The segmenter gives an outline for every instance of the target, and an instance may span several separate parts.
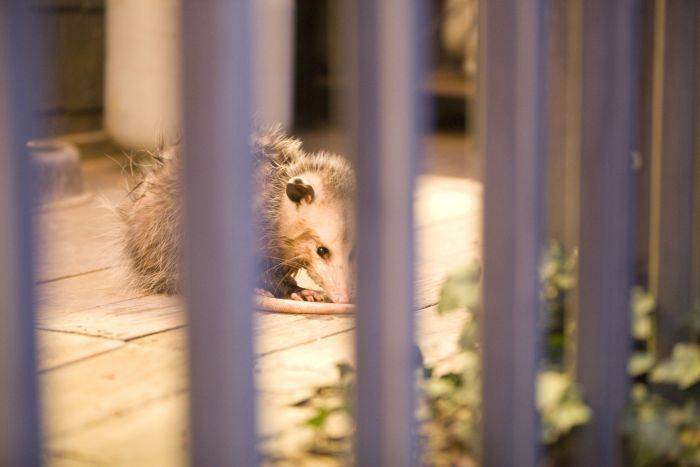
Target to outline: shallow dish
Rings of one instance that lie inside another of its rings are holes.
[[[255,301],[257,309],[264,311],[279,313],[302,314],[332,315],[335,314],[349,314],[354,312],[355,308],[355,304],[326,303],[324,302],[309,302],[268,297],[256,294]]]

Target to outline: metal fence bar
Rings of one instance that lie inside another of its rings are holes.
[[[577,322],[577,378],[595,415],[590,423],[580,430],[576,448],[576,465],[620,466],[619,420],[627,399],[628,379],[626,370],[629,341],[628,309],[631,280],[633,205],[632,201],[633,153],[636,143],[636,114],[638,61],[636,43],[640,4],[633,0],[586,0],[583,4],[583,46],[580,228],[579,295]]]
[[[356,463],[365,466],[405,466],[419,463],[414,455],[414,402],[415,382],[414,321],[414,274],[413,197],[415,165],[421,133],[419,124],[420,110],[417,97],[420,62],[417,22],[420,18],[421,0],[360,0],[347,3],[354,18],[349,70],[352,75],[352,89],[354,140],[357,166],[358,237],[357,241],[358,297],[356,352],[357,358],[357,418]]]
[[[656,0],[641,0],[641,28],[639,93],[640,99],[639,105],[640,111],[638,118],[640,133],[638,159],[635,163],[635,198],[636,202],[635,213],[635,267],[636,279],[644,284],[648,282],[650,239],[650,200],[653,130],[655,118],[655,74],[654,63],[656,54],[655,47],[655,33],[657,17]]]
[[[654,242],[650,246],[654,260],[650,269],[650,289],[658,299],[657,333],[658,353],[663,356],[669,355],[675,343],[688,337],[687,325],[691,303],[692,237],[693,160],[695,150],[696,108],[696,71],[699,10],[696,0],[675,0],[659,3],[659,8],[664,9],[661,30],[657,32],[663,44],[660,107],[654,110],[660,114],[657,149],[654,155],[652,170],[658,179],[651,196],[655,222],[650,227],[656,230],[652,236]]]
[[[549,66],[547,102],[548,106],[548,155],[546,208],[548,238],[556,239],[567,249],[575,248],[578,244],[578,170],[580,143],[580,41],[580,14],[581,0],[571,0],[566,2],[552,2],[549,16],[550,28],[548,45],[550,62]]]
[[[183,2],[184,76],[184,177],[186,197],[185,256],[186,293],[189,313],[190,382],[191,394],[191,460],[195,466],[252,466],[257,464],[253,354],[253,311],[254,263],[253,222],[251,196],[253,189],[253,163],[249,145],[250,117],[250,45],[251,4],[246,0],[226,1],[211,0],[195,2]]]
[[[26,4],[22,0],[0,1],[0,465],[39,466],[39,436],[34,335],[34,314],[32,252],[33,248],[32,209],[30,198],[31,179],[25,142],[29,139],[30,85],[35,81],[29,73],[29,60],[33,55],[29,49],[28,39],[32,37]]]
[[[695,109],[696,113],[695,124],[695,147],[693,167],[693,207],[692,248],[691,252],[692,258],[691,291],[691,305],[695,308],[700,307],[700,118],[696,117],[700,114],[700,66],[696,66],[695,91]],[[700,65],[700,35],[699,33],[697,49],[696,63]]]
[[[539,0],[487,0],[480,4],[481,53],[479,84],[479,135],[480,153],[484,159],[484,274],[482,428],[482,464],[489,466],[536,466],[538,458],[539,434],[535,402],[535,382],[538,366],[538,328],[540,309],[539,269],[542,240],[545,105],[543,89],[546,80],[544,3]]]

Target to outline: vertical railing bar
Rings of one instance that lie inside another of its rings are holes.
[[[640,132],[639,149],[635,164],[635,197],[637,205],[635,211],[635,279],[647,283],[650,258],[649,252],[650,246],[650,231],[653,227],[650,221],[651,200],[650,195],[651,183],[653,123],[655,118],[654,106],[655,86],[654,80],[655,44],[655,24],[657,20],[655,0],[645,0],[641,1],[640,64],[639,68],[640,78],[639,93],[640,99],[640,112],[638,119]]]
[[[566,187],[567,194],[565,219],[566,229],[565,238],[563,242],[566,249],[570,251],[579,246],[580,216],[580,179],[582,91],[581,83],[582,75],[582,37],[583,33],[582,12],[584,0],[572,0],[568,2],[568,19],[567,24],[569,41],[567,75],[567,113],[565,117],[567,132],[565,152],[566,163],[565,170]],[[578,302],[578,291],[574,288],[566,299],[567,313],[566,320],[575,320]],[[564,363],[574,367],[576,358],[576,344],[574,339],[566,339]]]
[[[420,66],[417,23],[420,18],[420,0],[362,0],[348,3],[353,19],[349,72],[352,78],[351,104],[357,174],[357,230],[358,302],[356,351],[357,359],[357,413],[356,464],[370,466],[404,466],[418,464],[414,451],[414,370],[416,365],[414,348],[414,274],[413,195],[416,161],[421,133],[419,124],[420,112],[417,95]]]
[[[696,65],[695,80],[694,84],[695,88],[695,97],[694,108],[696,113],[695,124],[695,140],[693,167],[693,196],[692,207],[693,211],[692,218],[692,248],[691,253],[692,257],[691,304],[694,310],[700,309],[700,118],[697,117],[700,115],[700,34],[698,34],[696,48]]]
[[[579,189],[581,126],[581,85],[580,81],[582,61],[581,39],[582,35],[582,24],[581,13],[583,0],[572,0],[567,3],[568,56],[567,71],[567,93],[566,97],[567,105],[566,123],[567,135],[565,143],[565,183],[567,192],[565,206],[565,223],[566,227],[564,243],[567,248],[578,246],[579,220]]]
[[[568,96],[568,79],[570,75],[569,68],[572,54],[569,52],[572,47],[570,30],[569,12],[571,8],[571,2],[553,2],[548,15],[550,35],[557,40],[548,40],[547,60],[548,64],[547,69],[548,93],[546,113],[548,117],[549,136],[546,150],[548,157],[546,162],[547,182],[546,191],[549,195],[556,192],[557,196],[545,196],[547,217],[546,232],[548,238],[556,239],[569,249],[568,237],[571,231],[571,227],[565,223],[571,215],[567,208],[571,198],[567,168],[569,161],[566,150],[568,142],[571,138],[569,134],[571,129],[568,118],[573,112],[568,111],[570,103]]]
[[[484,184],[484,310],[483,315],[482,464],[490,466],[536,466],[538,461],[539,432],[535,403],[535,382],[538,366],[538,328],[540,309],[539,265],[542,241],[544,141],[545,107],[544,103],[545,59],[544,3],[539,0],[487,0],[480,4],[481,60],[479,82],[479,144],[485,167]]]
[[[648,262],[649,276],[648,280],[650,289],[654,290],[657,279],[655,275],[659,268],[659,253],[658,248],[660,232],[660,205],[657,197],[653,195],[660,192],[661,182],[661,148],[663,120],[661,111],[663,100],[663,84],[664,62],[665,36],[664,30],[666,21],[665,17],[666,11],[665,0],[653,0],[654,4],[653,10],[654,22],[653,27],[653,37],[651,89],[652,93],[651,100],[650,127],[651,133],[650,137],[649,172],[649,182],[650,198],[649,203]]]
[[[663,29],[663,73],[661,85],[661,106],[656,111],[660,116],[660,131],[655,135],[661,139],[657,142],[656,166],[658,181],[652,194],[653,203],[657,212],[658,224],[652,225],[657,230],[652,247],[656,251],[655,269],[650,273],[650,289],[658,299],[657,335],[658,351],[661,356],[669,356],[675,343],[688,338],[687,325],[691,302],[692,237],[693,162],[695,147],[696,110],[695,91],[698,25],[697,0],[675,0],[662,5],[665,10]]]
[[[39,466],[39,433],[34,332],[33,261],[33,240],[30,166],[25,144],[30,135],[30,114],[33,104],[30,98],[31,87],[36,84],[36,77],[30,73],[30,59],[35,56],[31,51],[32,26],[27,5],[22,0],[0,1],[0,465]]]
[[[577,316],[577,377],[594,414],[592,420],[580,430],[575,441],[575,465],[617,466],[623,465],[619,432],[620,422],[628,395],[627,359],[629,347],[628,309],[633,257],[632,232],[634,211],[633,198],[633,153],[637,146],[638,55],[637,40],[639,21],[639,4],[634,0],[586,0],[583,4],[583,37],[581,163],[579,286]]]
[[[184,91],[183,108],[184,138],[183,178],[185,187],[185,264],[186,292],[189,315],[189,345],[191,408],[191,458],[194,466],[252,466],[257,464],[253,354],[253,322],[254,253],[253,235],[255,222],[252,215],[253,163],[250,151],[250,90],[251,2],[247,0],[225,1],[212,0],[197,2],[183,2]]]

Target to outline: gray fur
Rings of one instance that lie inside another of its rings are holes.
[[[259,190],[254,196],[254,207],[259,216],[259,255],[261,266],[260,286],[278,297],[286,297],[300,290],[294,279],[298,270],[309,266],[310,258],[297,255],[290,259],[290,240],[277,235],[280,229],[278,217],[282,201],[286,195],[286,186],[289,179],[300,174],[312,172],[320,175],[326,190],[338,199],[351,200],[354,195],[354,175],[350,164],[341,156],[326,152],[308,153],[303,150],[300,141],[287,136],[276,127],[253,137],[252,151],[255,158],[256,184]],[[118,209],[123,225],[123,248],[131,267],[133,283],[139,288],[150,293],[179,293],[181,284],[180,273],[182,208],[179,175],[179,146],[157,152],[152,158],[153,163],[143,176],[142,181],[131,190],[129,200]]]

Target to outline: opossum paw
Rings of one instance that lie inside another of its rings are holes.
[[[319,302],[326,302],[327,298],[325,294],[321,292],[313,290],[307,289],[303,289],[299,291],[291,294],[290,297],[291,299],[300,301]]]
[[[255,294],[258,295],[266,297],[274,297],[274,294],[264,289],[260,288],[256,288],[255,290]]]

